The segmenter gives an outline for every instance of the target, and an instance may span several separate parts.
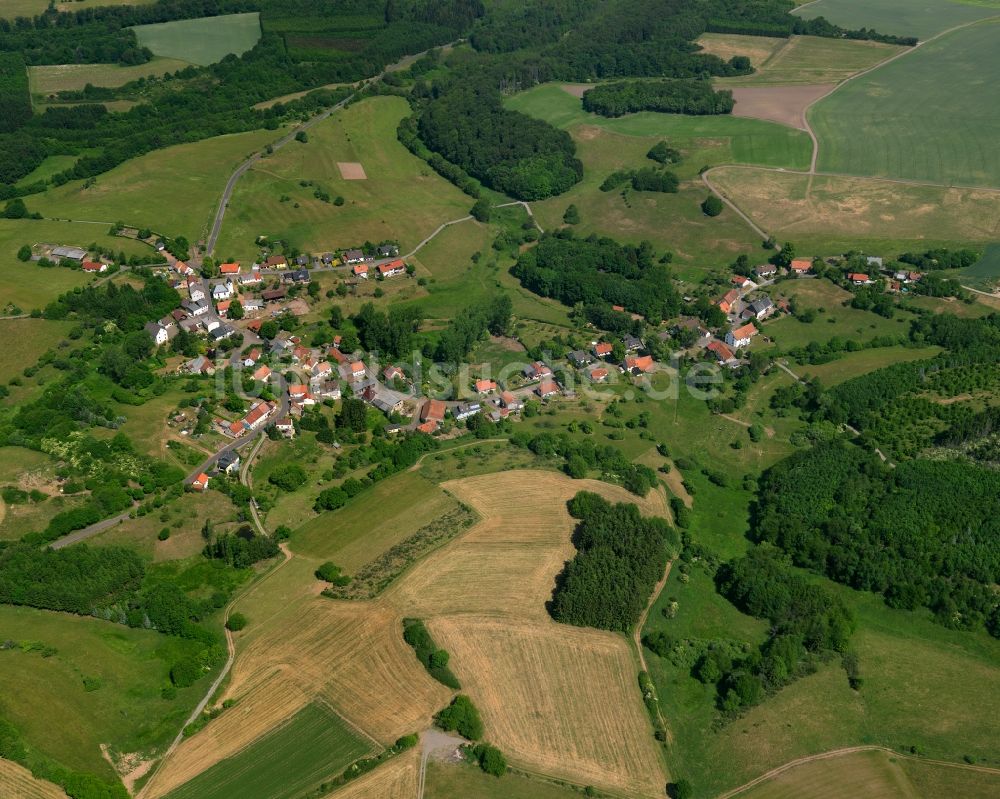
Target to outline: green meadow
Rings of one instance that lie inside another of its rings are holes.
[[[915,36],[926,39],[954,26],[991,16],[999,12],[987,2],[979,4],[951,2],[947,0],[868,0],[861,2],[854,0],[819,0],[808,4],[796,13],[807,19],[822,16],[834,23],[846,28],[872,28],[883,33],[905,36]]]
[[[138,79],[151,76],[160,77],[167,73],[172,73],[190,65],[187,61],[170,58],[157,57],[144,64],[129,66],[124,66],[117,64],[71,64],[32,66],[28,68],[30,90],[34,94],[48,95],[60,91],[81,90],[88,84],[100,87],[117,87]]]
[[[820,141],[818,168],[823,171],[856,175],[925,181],[945,185],[1000,187],[1000,153],[996,149],[994,133],[1000,123],[1000,108],[987,100],[989,88],[1000,80],[1000,48],[996,47],[1000,24],[993,21],[952,33],[843,86],[811,109],[808,116]]]
[[[240,799],[251,796],[265,796],[269,799],[294,799],[302,796],[322,782],[336,775],[349,764],[370,751],[370,744],[359,737],[333,712],[318,704],[311,704],[296,713],[289,721],[231,757],[218,763],[167,795],[167,799]]]
[[[202,66],[217,62],[229,54],[240,55],[255,46],[261,35],[259,13],[254,12],[179,20],[133,27],[141,46],[147,47],[157,56],[179,60]]]

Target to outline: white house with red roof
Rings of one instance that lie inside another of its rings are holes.
[[[726,344],[732,347],[739,348],[744,347],[749,345],[753,336],[757,335],[759,332],[753,323],[749,323],[740,327],[730,330],[726,335]]]
[[[238,262],[228,262],[220,265],[219,268],[220,274],[228,276],[235,275],[239,275],[241,271],[241,264]]]
[[[381,277],[386,278],[404,274],[406,271],[406,265],[402,259],[397,259],[387,263],[379,264],[377,268]]]

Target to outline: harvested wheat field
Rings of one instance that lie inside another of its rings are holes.
[[[566,502],[579,491],[592,491],[616,502],[635,502],[642,512],[670,518],[662,491],[651,492],[646,498],[639,498],[618,487],[593,480],[574,480],[553,471],[519,470],[446,482],[441,486],[460,501],[474,508],[483,519],[467,533],[422,561],[386,595],[405,615],[426,616],[460,612],[507,615],[548,621],[545,603],[551,598],[555,576],[575,553],[570,538],[575,523],[566,510]]]
[[[327,795],[322,799],[415,799],[417,792],[420,752],[418,746],[378,767],[372,772]]]
[[[736,87],[731,89],[735,101],[732,116],[772,121],[802,130],[808,130],[805,121],[805,111],[807,107],[833,90],[837,84],[808,85],[765,87]]]
[[[34,778],[30,771],[11,761],[0,759],[0,795],[5,799],[66,799],[66,794],[57,786],[49,782]]]
[[[386,608],[364,603],[340,603],[321,597],[314,597],[288,606],[285,613],[275,615],[238,656],[233,666],[231,681],[224,698],[235,699],[236,705],[182,743],[151,781],[146,794],[151,799],[161,796],[218,762],[233,755],[280,724],[316,697],[323,699],[357,732],[380,743],[390,743],[400,736],[429,726],[432,714],[446,704],[451,693],[429,677],[401,637],[401,619]]]
[[[357,162],[337,162],[337,165],[343,179],[348,180],[366,180],[367,176],[362,164]]]
[[[661,797],[666,778],[636,682],[637,669],[625,640],[615,634],[547,622],[520,622],[475,615],[457,615],[430,619],[428,625],[437,644],[450,651],[452,668],[482,714],[488,740],[498,745],[513,762],[534,771],[609,790]]]

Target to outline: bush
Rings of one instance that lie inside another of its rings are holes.
[[[248,620],[244,614],[237,612],[233,612],[226,621],[226,626],[230,631],[235,632],[241,631],[246,627]]]
[[[31,247],[29,245],[25,244],[18,250],[17,257],[19,261],[26,262],[31,259],[32,253]]]
[[[567,208],[564,214],[563,219],[564,223],[572,225],[580,224],[580,216],[579,211],[575,204],[571,204]]]
[[[169,527],[163,527],[159,532],[157,538],[161,541],[166,541],[170,536],[171,532]]]
[[[404,619],[403,638],[413,648],[418,659],[432,677],[446,686],[457,690],[461,688],[460,683],[448,667],[449,655],[446,650],[437,648],[436,645],[422,621],[418,619]]]
[[[474,747],[472,751],[477,760],[480,767],[485,773],[498,777],[502,777],[507,772],[507,763],[504,755],[498,748],[492,745],[483,743]]]
[[[479,740],[483,734],[483,725],[479,712],[468,696],[460,694],[454,698],[449,706],[438,713],[435,717],[435,722],[438,727],[446,731],[454,731],[469,740],[474,741]]]
[[[351,580],[350,576],[343,575],[340,568],[331,561],[326,561],[315,571],[315,575],[318,579],[323,580],[337,586],[344,586],[349,584]]]
[[[180,659],[173,664],[170,669],[170,679],[174,686],[181,688],[192,686],[203,675],[204,671],[200,661],[197,657],[188,656]]]
[[[704,214],[710,217],[718,216],[723,211],[723,203],[718,197],[713,194],[708,197],[702,202],[701,207]]]

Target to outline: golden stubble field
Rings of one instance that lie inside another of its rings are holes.
[[[620,488],[592,480],[573,480],[555,472],[521,470],[445,482],[441,487],[479,513],[481,521],[464,534],[419,562],[374,602],[342,602],[320,597],[312,571],[318,562],[306,556],[295,556],[238,606],[252,621],[237,643],[237,655],[225,694],[237,704],[179,746],[150,782],[144,797],[155,799],[244,748],[316,698],[328,704],[357,732],[385,746],[400,736],[429,727],[434,713],[449,702],[452,692],[429,677],[401,637],[401,621],[409,615],[425,619],[438,644],[451,652],[451,666],[485,718],[486,739],[500,747],[516,766],[532,771],[633,796],[661,796],[667,776],[637,684],[638,667],[626,637],[554,623],[544,610],[558,572],[574,552],[570,539],[574,523],[566,510],[566,501],[581,490],[595,491],[614,501],[636,502],[643,512],[669,516],[661,491],[641,500]],[[373,772],[388,782],[370,795],[389,796],[408,779],[393,766]]]
[[[34,778],[30,771],[11,761],[0,759],[0,795],[6,799],[65,799],[65,793],[52,783]]]

